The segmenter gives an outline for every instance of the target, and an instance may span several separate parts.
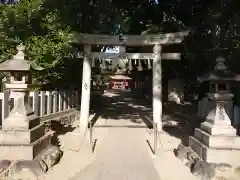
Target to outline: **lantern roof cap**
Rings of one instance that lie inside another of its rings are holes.
[[[213,81],[240,81],[240,75],[234,73],[229,70],[225,63],[225,59],[221,56],[220,56],[216,58],[216,63],[213,69],[214,70],[211,70],[201,76],[198,77],[198,79],[200,82]]]
[[[30,61],[25,59],[25,55],[24,50],[25,52],[25,46],[22,44],[21,44],[16,47],[17,51],[18,51],[16,55],[14,55],[12,59],[7,60],[1,63],[0,64],[0,71],[27,71],[34,70],[38,71],[43,70],[43,68],[37,65],[34,61]]]

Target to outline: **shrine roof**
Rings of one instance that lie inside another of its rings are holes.
[[[116,80],[129,80],[133,79],[131,78],[130,77],[125,75],[117,74],[118,75],[114,75],[110,76],[111,79]]]

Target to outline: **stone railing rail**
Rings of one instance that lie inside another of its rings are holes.
[[[67,111],[68,111],[79,106],[79,93],[76,91],[30,91],[28,95],[28,101],[30,106],[34,111],[36,115],[42,117],[43,119],[47,119],[49,115],[50,116]],[[2,124],[2,121],[8,116],[10,111],[14,104],[14,100],[9,91],[4,91],[6,92],[0,92],[0,124]]]

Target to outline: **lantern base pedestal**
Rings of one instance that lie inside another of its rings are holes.
[[[231,124],[231,120],[229,115],[231,114],[230,106],[232,103],[233,94],[229,93],[208,93],[208,97],[215,103],[215,106],[211,109],[206,118],[206,121],[201,124],[200,129],[196,128],[194,133],[194,137],[189,137],[189,145],[201,158],[209,163],[226,163],[234,165],[236,162],[237,157],[239,157],[240,153],[240,138],[237,134],[236,130]]]
[[[11,144],[4,143],[0,145],[0,159],[5,159],[14,161],[14,160],[18,161],[19,160],[32,160],[36,157],[51,145],[51,139],[52,135],[51,134],[47,134],[45,135],[33,142],[29,144],[21,143],[23,144],[16,144],[16,142],[15,142]],[[18,139],[18,137],[15,138]]]
[[[237,133],[236,129],[230,125],[226,124],[226,125],[221,124],[223,125],[214,124],[210,123],[206,121],[207,122],[202,123],[201,126],[201,130],[202,130],[212,135],[218,135],[229,136],[233,136],[235,137]]]
[[[233,164],[237,163],[236,158],[240,156],[240,137],[236,135],[236,130],[231,126],[226,126],[214,125],[207,122],[205,122],[201,124],[201,129],[196,128],[194,134],[194,138],[193,136],[189,138],[189,147],[197,153],[200,157],[202,159],[208,162],[209,163],[224,163]]]
[[[9,165],[7,171],[12,172],[6,176],[13,177],[19,179],[37,178],[42,176],[53,166],[59,162],[62,156],[63,152],[56,146],[51,145],[51,140],[53,133],[48,133],[38,138],[36,136],[36,140],[31,143],[26,144],[27,137],[31,139],[32,135],[39,130],[30,130],[25,132],[23,131],[16,131],[16,135],[22,136],[25,135],[26,139],[22,138],[14,137],[23,143],[17,144],[17,140],[14,141],[12,138],[12,132],[2,131],[2,137],[7,137],[9,142],[13,142],[8,144],[5,142],[0,145],[0,159],[4,161],[11,162],[11,165]]]
[[[10,130],[8,131],[15,130],[28,130],[33,128],[39,125],[40,123],[40,119],[34,115],[29,115],[31,116],[26,116],[26,119],[28,120],[21,120],[21,117],[13,117],[7,118],[3,121],[2,125],[2,129],[7,131]]]
[[[0,159],[13,163],[13,165],[9,166],[9,171],[13,173],[8,176],[13,177],[18,177],[18,179],[24,179],[29,178],[33,175],[36,177],[42,176],[47,170],[57,163],[58,163],[62,156],[62,151],[56,146],[52,146],[51,141],[54,132],[49,133],[45,133],[45,128],[43,124],[40,124],[39,118],[34,115],[30,109],[23,112],[15,109],[10,113],[9,117],[4,120],[3,127],[0,131]],[[27,171],[26,175],[24,173]]]
[[[2,126],[2,130],[0,130],[0,159],[4,159],[12,161],[20,161],[24,162],[29,161],[29,162],[34,160],[44,152],[48,150],[51,147],[55,147],[51,145],[51,140],[54,133],[45,133],[45,129],[43,124],[40,124],[40,120],[39,117],[35,116],[33,111],[29,106],[23,93],[22,92],[18,94],[22,96],[17,99],[12,110],[7,118],[3,122]],[[56,148],[60,151],[58,147]]]
[[[8,130],[2,129],[0,132],[0,144],[18,144],[27,145],[31,143],[32,143],[40,138],[45,135],[45,129],[44,125],[39,125],[31,129],[27,130]]]
[[[189,145],[191,149],[195,151],[199,156],[200,158],[209,163],[219,164],[224,163],[230,164],[233,165],[238,165],[239,163],[238,158],[240,155],[240,149],[227,148],[223,146],[224,147],[219,148],[215,148],[209,147],[202,142],[198,140],[198,139],[194,137],[190,137],[189,141]]]

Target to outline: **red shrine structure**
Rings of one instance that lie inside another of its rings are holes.
[[[127,89],[131,89],[132,83],[132,78],[128,77],[129,76],[123,75],[118,74],[116,75],[110,76],[110,89],[115,89],[115,90],[117,89],[122,90]]]

